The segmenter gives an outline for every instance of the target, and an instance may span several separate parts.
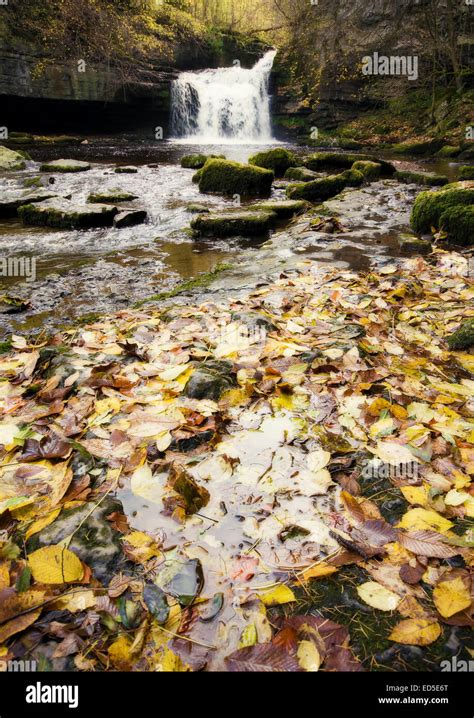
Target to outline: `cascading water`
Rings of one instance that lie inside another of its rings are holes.
[[[175,137],[202,144],[245,143],[264,143],[272,141],[270,113],[269,80],[276,52],[270,51],[251,69],[245,69],[239,66],[206,70],[199,72],[183,72],[172,84],[172,130]]]

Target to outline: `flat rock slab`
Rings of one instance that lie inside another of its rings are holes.
[[[45,190],[41,191],[19,190],[21,191],[16,191],[6,192],[0,199],[0,217],[9,217],[16,216],[18,208],[24,205],[39,202],[57,197],[55,193],[49,192]]]
[[[289,218],[307,209],[311,205],[303,200],[284,200],[282,201],[276,201],[261,203],[253,206],[255,210],[275,213],[280,218]]]
[[[113,222],[114,227],[119,228],[134,226],[145,222],[148,216],[146,210],[131,210],[129,211],[123,211],[119,213],[114,217]]]
[[[112,226],[114,217],[119,212],[115,206],[101,204],[83,205],[68,201],[48,200],[37,204],[28,204],[18,208],[18,213],[24,224],[28,225],[78,229],[85,229],[95,227]]]
[[[70,173],[87,171],[91,169],[91,165],[87,162],[65,159],[61,159],[41,164],[40,169],[41,172],[63,173]]]
[[[201,235],[224,237],[240,235],[249,236],[263,235],[275,226],[276,214],[265,211],[255,211],[253,212],[227,213],[217,214],[205,214],[197,216],[191,223],[191,228]]]
[[[87,203],[97,203],[102,204],[119,203],[123,202],[132,201],[139,198],[138,196],[131,193],[126,192],[118,190],[114,191],[112,190],[107,192],[103,192],[91,193],[88,197]]]

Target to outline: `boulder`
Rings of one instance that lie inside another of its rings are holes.
[[[209,213],[210,211],[209,207],[205,205],[197,203],[192,203],[188,205],[187,204],[186,211],[187,211],[193,214],[198,214]]]
[[[311,170],[316,171],[327,169],[334,169],[341,168],[350,169],[356,161],[370,161],[381,165],[381,174],[387,176],[393,176],[396,170],[393,164],[386,161],[370,155],[350,153],[334,152],[319,152],[305,158],[303,161],[304,166]]]
[[[381,164],[379,162],[365,161],[356,161],[352,166],[352,170],[361,172],[364,177],[367,181],[376,181],[380,176],[382,168]]]
[[[138,196],[118,189],[108,191],[92,193],[88,196],[87,203],[112,204],[131,201],[138,199]]]
[[[40,164],[40,172],[63,173],[74,173],[87,171],[91,169],[90,163],[78,160],[64,159],[60,159]]]
[[[287,169],[300,163],[299,162],[298,158],[291,152],[283,148],[277,148],[260,152],[250,157],[249,164],[252,165],[274,171],[275,177],[283,177]]]
[[[181,160],[181,167],[189,169],[199,170],[204,166],[209,159],[225,159],[225,155],[208,155],[199,154],[195,155],[188,155],[184,156]]]
[[[306,200],[312,202],[321,202],[336,196],[347,186],[347,178],[340,175],[333,175],[306,183],[299,183],[291,184],[287,187],[286,192],[287,196],[292,199]]]
[[[446,240],[450,243],[458,245],[467,246],[474,245],[474,204],[466,206],[460,205],[448,208],[441,214],[439,222],[439,229],[447,235]]]
[[[394,178],[401,182],[408,184],[418,184],[430,186],[442,186],[449,183],[448,177],[438,174],[420,171],[399,170],[395,173]]]
[[[420,193],[416,199],[411,214],[411,225],[414,231],[419,234],[429,233],[432,227],[439,229],[441,216],[450,208],[457,206],[465,206],[474,204],[474,189],[443,189],[439,191],[428,191]]]
[[[281,219],[290,218],[304,211],[309,208],[309,204],[303,200],[284,200],[280,201],[269,201],[252,205],[252,210],[268,212],[276,214],[278,218],[283,218]]]
[[[231,362],[225,361],[217,361],[211,360],[196,367],[185,387],[184,394],[189,398],[201,400],[204,399],[218,401],[223,393],[231,388],[235,385],[235,381],[231,374],[233,366]]]
[[[474,166],[464,165],[466,166],[461,166],[459,169],[459,175],[458,175],[460,180],[474,180]]]
[[[305,182],[312,181],[319,178],[320,176],[319,174],[303,167],[290,167],[285,171],[284,179],[292,181]]]
[[[276,215],[267,211],[244,211],[240,212],[232,212],[217,214],[206,214],[198,215],[191,223],[192,229],[199,234],[218,237],[226,237],[239,235],[250,236],[264,235],[275,226]]]
[[[28,225],[64,228],[83,229],[95,227],[111,226],[118,209],[114,206],[98,204],[88,205],[77,204],[66,200],[51,199],[35,204],[29,204],[19,207],[18,214],[24,224]]]
[[[113,222],[113,226],[117,228],[121,228],[133,226],[144,223],[148,216],[146,210],[129,210],[127,211],[122,211],[115,215]]]
[[[56,194],[43,190],[34,191],[28,190],[12,190],[12,191],[4,193],[0,200],[0,217],[12,217],[17,215],[17,211],[21,206],[39,202],[56,197]]]
[[[134,174],[138,172],[138,168],[133,166],[119,166],[114,169],[115,173],[122,174]]]
[[[0,171],[11,171],[20,170],[24,169],[26,165],[24,156],[18,152],[14,151],[3,146],[0,146]]]
[[[474,318],[470,318],[462,323],[458,329],[447,338],[448,347],[453,351],[461,351],[472,348],[474,345]]]
[[[364,182],[364,174],[360,171],[356,169],[352,168],[345,171],[340,175],[346,180],[346,186],[351,187],[360,187]]]
[[[274,175],[272,171],[255,166],[242,164],[230,160],[210,159],[198,173],[199,188],[201,192],[213,192],[233,195],[237,194],[241,196],[266,196],[270,194]]]

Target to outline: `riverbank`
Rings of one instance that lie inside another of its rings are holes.
[[[285,670],[433,670],[452,655],[467,657],[468,631],[472,624],[468,568],[472,561],[472,395],[473,356],[447,339],[472,313],[473,285],[463,256],[438,250],[430,257],[387,262],[381,269],[362,273],[334,268],[323,273],[313,261],[304,259],[270,283],[262,280],[254,290],[216,297],[202,303],[125,310],[41,342],[17,337],[0,362],[3,453],[0,478],[2,612],[0,630],[4,658],[30,657],[55,670],[251,670],[285,664]]]

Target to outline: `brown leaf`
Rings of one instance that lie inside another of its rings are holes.
[[[421,530],[404,533],[399,531],[398,541],[402,546],[413,553],[428,557],[446,559],[451,558],[462,553],[460,549],[446,544],[443,539],[442,535],[434,531],[426,530]]]
[[[225,659],[226,665],[231,672],[301,672],[302,670],[296,657],[296,650],[290,652],[285,645],[278,645],[273,642],[266,644],[259,644],[237,650]]]
[[[400,577],[404,582],[408,584],[413,585],[417,584],[421,579],[426,569],[425,567],[417,562],[417,563],[414,567],[407,563],[402,565],[400,569]]]
[[[24,630],[34,623],[39,617],[41,613],[41,609],[39,609],[17,617],[5,623],[0,626],[0,645],[11,636]]]

